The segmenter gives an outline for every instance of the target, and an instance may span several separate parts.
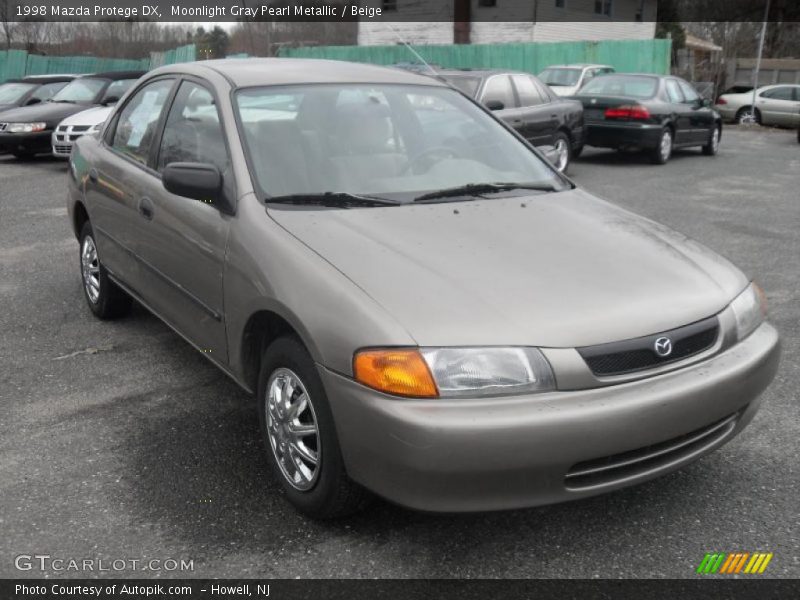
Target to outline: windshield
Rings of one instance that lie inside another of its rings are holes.
[[[656,93],[658,81],[655,77],[643,76],[635,76],[605,75],[605,76],[593,79],[578,92],[578,96],[593,95],[622,96],[628,96],[640,98],[652,98]]]
[[[449,84],[455,87],[470,97],[475,97],[479,88],[481,80],[479,77],[469,76],[449,75],[445,75],[441,77]]]
[[[518,139],[470,101],[450,88],[400,85],[320,84],[240,90],[236,95],[239,117],[257,182],[268,196],[338,193],[409,201],[424,193],[471,184],[503,182],[534,184],[558,190],[568,187],[556,173]]]
[[[109,82],[104,79],[82,78],[71,82],[58,92],[52,99],[55,102],[88,103],[93,102],[99,92]]]
[[[539,79],[551,86],[572,86],[577,84],[580,78],[581,73],[581,69],[573,68],[548,68],[538,75]]]
[[[36,86],[32,84],[20,83],[7,83],[0,86],[0,104],[12,104],[18,101],[27,93]]]

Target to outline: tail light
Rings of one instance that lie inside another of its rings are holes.
[[[651,116],[649,111],[646,107],[639,105],[626,105],[622,106],[609,108],[605,110],[604,115],[606,119],[621,119],[648,120]]]
[[[719,105],[723,105],[727,104],[727,101],[722,97],[721,97],[717,99],[716,104]]]

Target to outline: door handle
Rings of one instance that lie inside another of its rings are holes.
[[[139,201],[138,207],[139,213],[146,219],[150,221],[153,217],[154,208],[151,200],[146,197],[142,197]]]
[[[92,167],[89,171],[88,175],[90,180],[91,181],[95,183],[98,181],[98,173],[96,169]]]

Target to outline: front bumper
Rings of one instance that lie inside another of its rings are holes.
[[[632,147],[644,149],[650,149],[658,147],[663,127],[660,125],[650,124],[615,122],[617,123],[597,122],[586,122],[586,138],[585,143],[590,146],[612,148],[619,148]]]
[[[731,121],[735,120],[735,116],[737,111],[739,107],[728,104],[724,105],[719,105],[715,104],[714,109],[719,113],[723,120],[727,121]]]
[[[758,397],[771,381],[778,367],[780,350],[778,334],[772,326],[764,322],[750,337],[712,358],[675,371],[632,382],[594,389],[556,392],[520,397],[471,400],[414,400],[394,398],[369,389],[324,368],[319,369],[328,394],[347,471],[354,480],[387,499],[415,509],[450,512],[512,509],[577,499],[638,483],[675,470],[729,441],[748,424],[760,405]],[[600,470],[599,478],[579,475],[592,465],[622,463],[620,469]],[[636,455],[650,457],[637,462]]]
[[[48,153],[51,151],[50,143],[52,130],[44,130],[46,131],[31,133],[10,133],[4,132],[0,133],[0,152],[19,153],[29,154]]]

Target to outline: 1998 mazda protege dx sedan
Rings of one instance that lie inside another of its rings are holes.
[[[248,391],[256,393],[267,454],[289,500],[303,512],[322,519],[357,511],[373,493],[409,507],[434,511],[498,510],[576,499],[637,483],[677,469],[729,441],[751,420],[780,360],[778,334],[764,319],[764,294],[726,259],[670,230],[583,192],[556,171],[527,142],[466,96],[435,79],[397,70],[339,62],[280,59],[244,59],[165,66],[150,73],[122,98],[99,135],[80,138],[70,161],[69,214],[79,241],[83,289],[90,308],[100,319],[124,315],[133,298],[151,310]]]

